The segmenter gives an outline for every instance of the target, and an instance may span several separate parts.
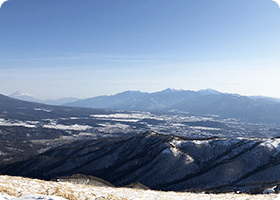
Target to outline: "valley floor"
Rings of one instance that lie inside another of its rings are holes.
[[[185,200],[189,199],[196,200],[225,200],[229,199],[240,200],[280,200],[280,195],[274,194],[253,195],[228,193],[224,194],[207,194],[199,193],[201,194],[177,192],[168,192],[122,188],[104,187],[90,186],[79,184],[75,184],[63,182],[42,181],[42,180],[19,177],[5,176],[0,176],[0,200],[49,200],[62,200],[66,199],[71,200],[117,200],[178,200]]]

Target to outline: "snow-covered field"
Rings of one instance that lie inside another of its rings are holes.
[[[97,200],[143,200],[185,200],[189,199],[194,200],[243,200],[280,200],[280,196],[276,194],[250,195],[229,193],[225,194],[203,194],[172,192],[165,192],[148,190],[144,190],[124,188],[101,187],[91,186],[61,182],[42,181],[42,180],[8,176],[0,176],[0,200],[62,200],[66,199],[73,200],[90,200],[88,199]]]

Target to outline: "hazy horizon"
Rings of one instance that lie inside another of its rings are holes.
[[[235,93],[248,96],[257,95],[280,98],[280,56],[280,9],[276,2],[269,0],[238,0],[234,1],[180,0],[175,2],[170,0],[138,1],[125,0],[121,1],[73,0],[50,1],[27,0],[10,0],[3,3],[0,10],[0,94],[9,95],[17,91],[32,95],[39,99],[57,99],[65,97],[87,98],[103,95],[113,95],[127,90],[149,92],[161,91],[170,88],[196,91],[210,88],[225,93]]]
[[[113,96],[121,93],[130,91],[132,92],[136,92],[149,93],[149,94],[157,92],[161,92],[169,89],[179,91],[192,91],[197,92],[201,91],[212,90],[225,94],[229,94],[245,96],[252,97],[266,97],[271,98],[280,99],[280,98],[275,97],[271,96],[257,95],[245,95],[237,93],[223,92],[209,88],[197,90],[188,90],[169,88],[165,88],[165,89],[157,91],[152,91],[150,92],[138,90],[129,90],[121,91],[116,93],[100,95],[98,96]],[[36,99],[39,100],[45,101],[46,100],[55,100],[71,98],[75,98],[80,100],[85,99],[96,97],[99,97],[97,96],[91,96],[83,98],[72,96],[65,97],[61,97],[56,99],[48,98],[42,99],[34,95],[22,92],[23,91],[16,91],[10,94],[3,94],[2,92],[2,95],[10,96],[11,97],[19,95],[21,96],[22,95],[28,96]]]
[[[151,93],[155,92],[159,92],[170,89],[172,90],[176,90],[178,91],[183,89],[166,88],[165,89],[158,91],[154,91],[150,92],[138,90],[129,90],[121,91],[116,93],[110,94],[108,94],[108,96],[113,95],[114,95],[125,92],[129,91],[134,92]],[[10,94],[4,94],[2,95],[11,96],[15,94],[18,93],[21,95],[24,95],[29,96],[35,98],[37,98],[36,96],[31,94],[25,93],[21,91],[16,91]],[[38,98],[40,100],[51,100],[50,98],[42,99]],[[207,88],[205,89],[200,89],[203,90],[212,90],[211,88]],[[91,97],[87,97],[85,98],[98,97],[96,96],[89,96]],[[60,97],[63,98],[72,98],[70,97]],[[201,91],[199,90],[190,90],[193,91]],[[77,97],[72,97],[75,98],[79,98]],[[107,95],[107,94],[103,94],[106,95]],[[51,99],[54,100],[56,99]],[[218,92],[220,92],[219,90]]]

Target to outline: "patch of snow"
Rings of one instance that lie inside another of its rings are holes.
[[[176,156],[180,155],[181,152],[176,148],[173,147],[171,148],[170,149],[175,157],[178,157]]]
[[[21,126],[29,128],[34,128],[37,126],[33,124],[35,123],[34,122],[26,121],[28,122],[18,121],[14,121],[6,120],[2,118],[0,118],[0,126]]]
[[[80,135],[78,136],[89,136],[94,135],[92,133],[82,132],[78,134]]]
[[[34,108],[34,110],[39,111],[51,112],[52,111],[47,109],[41,108]]]
[[[135,118],[135,119],[144,118],[142,117],[147,115],[143,114],[131,114],[115,113],[117,114],[102,115],[103,114],[97,115],[90,115],[91,117],[100,118],[122,118],[124,119]]]
[[[215,145],[231,146],[232,145],[238,142],[244,138],[237,138],[231,139],[225,138],[227,139],[213,139],[221,142],[214,143],[216,144]],[[193,140],[191,141],[197,145],[204,145],[202,144],[206,145],[211,146],[211,141],[213,140]]]
[[[113,124],[106,123],[104,124],[98,124],[98,125],[109,128],[120,128],[121,129],[130,128],[130,125],[123,124],[119,123]]]
[[[43,128],[57,129],[64,130],[72,130],[83,131],[93,128],[92,126],[86,125],[80,125],[76,124],[72,125],[68,125],[58,124],[53,123],[49,124],[43,125]]]
[[[181,145],[184,141],[180,140],[175,140],[175,139],[171,141],[170,144],[176,146],[176,147]]]
[[[178,127],[185,126],[185,125],[178,123],[174,123],[171,125]]]
[[[39,124],[41,122],[37,121],[26,121],[26,123],[31,124]]]
[[[271,150],[276,149],[278,151],[280,151],[280,145],[279,145],[280,143],[280,139],[268,139],[266,140],[262,143],[259,145],[264,146],[265,146],[269,149]]]
[[[199,126],[190,126],[189,128],[203,130],[207,130],[205,131],[210,130],[221,130],[221,128],[205,127]]]
[[[136,119],[110,119],[113,121],[127,122],[137,122],[140,120]]]
[[[202,144],[206,145],[209,145],[209,141],[207,140],[193,140],[191,141],[197,145],[204,145]]]
[[[106,119],[110,118],[110,120],[119,121],[137,122],[138,121],[141,119],[146,119],[144,118],[152,119],[163,120],[165,119],[158,116],[154,117],[148,112],[143,112],[141,113],[127,113],[129,114],[120,113],[104,115],[100,114],[92,115],[89,116],[96,118]]]

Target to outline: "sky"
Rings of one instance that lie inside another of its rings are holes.
[[[0,12],[0,94],[9,95],[17,91],[30,94],[40,99],[55,99],[66,97],[88,98],[101,95],[111,95],[128,90],[139,90],[145,92],[153,92],[170,88],[196,91],[209,88],[228,93],[237,93],[243,95],[261,95],[280,98],[280,9],[278,4],[271,0],[129,0],[8,0],[1,5]]]

